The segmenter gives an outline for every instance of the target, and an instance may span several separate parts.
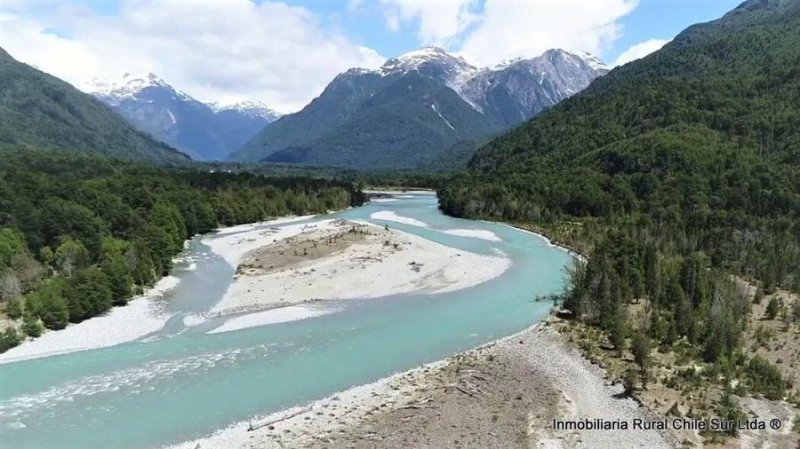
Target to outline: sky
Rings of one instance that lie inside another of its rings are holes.
[[[204,102],[258,100],[283,113],[297,111],[319,94],[336,75],[352,67],[378,68],[387,59],[426,45],[436,45],[460,55],[476,66],[486,66],[517,57],[534,57],[551,48],[590,52],[614,67],[654,52],[691,24],[713,20],[739,5],[742,0],[186,0],[0,0],[0,46],[17,59],[83,88],[94,78],[114,82],[126,73],[139,74],[155,73],[173,86]]]

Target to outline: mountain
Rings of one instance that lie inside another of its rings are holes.
[[[296,163],[357,168],[429,168],[442,162],[463,160],[491,136],[517,125],[583,89],[609,70],[590,57],[574,55],[561,50],[551,50],[536,58],[511,61],[495,67],[477,68],[462,58],[435,47],[427,47],[389,60],[378,70],[352,69],[337,76],[320,95],[301,111],[285,116],[268,126],[247,144],[231,156],[231,160]]]
[[[494,68],[482,70],[462,84],[461,91],[470,104],[490,117],[498,127],[507,129],[519,124],[581,91],[600,75],[606,74],[610,70],[597,58],[588,54],[578,56],[559,50],[550,50],[534,59],[519,59],[504,63]]]
[[[112,83],[96,80],[86,85],[84,89],[106,104],[136,127],[177,148],[196,159],[203,160],[223,160],[235,149],[247,142],[267,124],[275,120],[279,115],[259,102],[250,101],[231,104],[205,104],[176,89],[152,73],[145,76],[125,75],[120,83]]]
[[[800,273],[796,259],[800,254],[800,59],[796,50],[800,45],[800,2],[784,0],[749,0],[716,21],[692,26],[659,51],[610,72],[587,89],[480,149],[469,163],[467,174],[453,178],[439,190],[441,209],[452,215],[534,223],[561,234],[556,237],[595,247],[623,247],[617,242],[597,243],[606,235],[629,235],[640,242],[661,246],[665,254],[699,252],[716,265],[773,286],[777,281],[800,289]]]
[[[268,122],[276,121],[282,115],[260,102],[251,100],[246,100],[232,103],[223,103],[217,102],[207,104],[216,114],[230,114],[241,115],[253,118],[260,118]]]
[[[67,83],[16,60],[0,48],[0,133],[0,146],[11,147],[21,147],[39,150],[50,149],[67,149],[82,152],[93,152],[127,159],[168,163],[187,161],[184,155],[162,143],[156,141],[136,130],[96,99],[79,91]]]
[[[645,142],[655,134],[664,133],[678,137],[692,133],[699,134],[715,146],[722,145],[747,151],[755,150],[762,156],[784,162],[799,163],[800,156],[796,149],[800,140],[800,110],[797,91],[800,86],[800,62],[794,49],[800,42],[800,3],[786,0],[755,0],[746,2],[717,21],[690,27],[659,51],[615,70],[578,95],[482,149],[470,164],[476,172],[518,171],[537,165],[544,161],[593,164],[615,152],[624,144],[631,147],[623,157],[635,168],[635,159],[653,151]]]
[[[449,178],[437,191],[442,209],[450,215],[508,221],[531,227],[579,251],[586,258],[574,266],[561,306],[583,323],[600,328],[621,352],[626,345],[626,335],[643,347],[639,360],[649,358],[651,346],[658,349],[660,367],[679,372],[693,366],[713,366],[738,360],[728,376],[702,378],[703,394],[712,399],[699,406],[685,390],[673,389],[680,399],[672,406],[710,410],[737,377],[743,393],[779,400],[797,389],[787,380],[798,377],[797,367],[785,366],[781,357],[759,350],[751,331],[762,316],[757,305],[763,295],[779,306],[777,288],[800,292],[800,62],[800,3],[796,0],[750,0],[714,22],[691,26],[658,52],[612,71],[587,89],[480,149],[469,164],[469,172]],[[776,335],[777,347],[794,337],[792,330]],[[751,414],[744,403],[732,402],[738,413]],[[632,363],[620,367],[619,373],[643,367]]]

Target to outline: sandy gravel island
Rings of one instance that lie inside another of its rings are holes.
[[[107,313],[76,324],[71,324],[61,330],[48,330],[38,339],[29,339],[0,355],[0,363],[7,363],[54,355],[113,346],[142,338],[162,329],[171,316],[163,311],[162,297],[179,285],[179,279],[174,276],[166,276],[141,295],[131,299],[126,306],[112,308]],[[220,229],[214,236],[233,236],[253,230],[262,225],[289,225],[294,222],[313,218],[313,215],[283,217],[266,222],[251,224],[247,224]],[[279,322],[292,319],[289,313],[301,314],[297,311],[287,311],[279,316],[264,317],[261,321],[272,322]],[[223,330],[248,327],[249,323],[245,320],[228,324]],[[173,260],[177,263],[186,260],[184,255],[179,255]],[[317,312],[302,310],[302,316],[310,316]],[[196,263],[192,263],[186,269],[191,270],[196,268]]]
[[[370,219],[388,221],[420,227],[427,228],[428,224],[410,217],[399,215],[392,211],[378,211],[371,214]]]
[[[307,215],[303,216],[290,216],[282,217],[262,222],[250,223],[216,229],[214,236],[218,236],[237,233],[254,230],[260,226],[267,225],[273,226],[284,225],[313,218],[316,215]]]
[[[221,315],[262,310],[323,300],[358,298],[371,298],[414,292],[429,294],[448,292],[471,287],[501,275],[510,265],[509,259],[501,256],[482,255],[455,249],[403,232],[362,222],[325,220],[314,224],[296,225],[216,237],[208,243],[237,269],[236,278],[220,302],[212,308],[209,315]]]
[[[406,195],[407,197],[413,195],[436,195],[436,191],[428,189],[395,190],[387,189],[383,190],[379,189],[364,189],[363,192],[370,195],[393,195],[395,196]]]
[[[653,419],[633,400],[616,398],[622,387],[608,384],[601,369],[590,363],[575,349],[568,346],[553,325],[543,325],[489,345],[367,385],[354,388],[308,405],[235,425],[209,437],[175,446],[181,449],[354,448],[358,449],[459,448],[669,448],[677,446],[672,436],[653,431],[553,431],[553,419]]]
[[[499,242],[503,240],[493,232],[487,230],[469,229],[452,229],[450,230],[441,231],[447,234],[464,237],[468,237],[480,239],[495,242]]]

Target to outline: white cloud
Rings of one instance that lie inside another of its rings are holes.
[[[531,57],[553,48],[602,54],[619,38],[621,31],[620,19],[635,9],[639,0],[394,0],[378,0],[385,7],[384,16],[388,27],[395,31],[405,24],[418,25],[417,36],[421,44],[445,45],[462,54],[474,63],[486,65],[521,56]]]
[[[202,101],[260,100],[284,112],[299,109],[319,93],[335,75],[351,67],[377,67],[385,60],[377,52],[349,39],[341,29],[305,8],[287,5],[278,0],[269,0],[258,3],[253,0],[121,0],[112,16],[94,12],[86,3],[51,0],[0,0],[0,45],[17,58],[78,85],[93,77],[115,80],[125,72],[153,72]],[[415,33],[420,44],[436,44],[462,54],[472,62],[483,66],[516,57],[537,55],[552,47],[602,54],[614,44],[621,34],[620,19],[636,8],[639,0],[347,0],[342,7],[346,15],[367,9],[378,13],[390,30]],[[642,56],[656,47],[655,40],[636,45],[619,57],[618,63]]]
[[[467,29],[479,19],[474,10],[479,4],[479,0],[378,0],[384,11],[384,17],[388,28],[396,32],[400,30],[402,24],[418,23],[417,35],[422,44],[446,45],[454,38]]]
[[[96,76],[105,79],[117,79],[125,72],[139,73],[151,71],[188,93],[206,101],[260,100],[281,111],[298,110],[319,93],[337,73],[356,66],[373,67],[380,65],[384,59],[375,51],[353,42],[343,35],[326,29],[316,16],[306,9],[272,1],[257,4],[249,0],[195,0],[190,3],[179,0],[122,1],[115,16],[99,15],[82,5],[65,7],[47,0],[29,1],[23,5],[17,1],[0,0],[0,45],[18,59],[76,84]],[[48,16],[36,16],[36,4],[48,4]]]
[[[486,0],[479,23],[464,38],[460,51],[469,59],[481,64],[493,64],[502,60],[522,56],[534,56],[552,48],[560,48],[573,51],[586,51],[598,55],[611,46],[621,33],[620,19],[635,9],[639,0]]]
[[[613,66],[618,66],[626,64],[635,60],[640,59],[660,49],[671,40],[653,39],[649,40],[632,46],[620,55],[615,62]]]
[[[61,38],[49,32],[47,26],[35,20],[27,19],[17,15],[0,12],[0,46],[13,56],[42,70],[54,74],[67,80],[79,80],[92,75],[94,69],[98,64],[97,58],[87,47],[75,42]]]

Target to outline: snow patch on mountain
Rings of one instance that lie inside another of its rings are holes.
[[[220,102],[208,103],[207,105],[217,114],[224,111],[235,111],[251,117],[260,117],[270,122],[275,120],[282,115],[270,108],[261,102],[253,100],[242,100],[244,101],[232,102]]]
[[[258,101],[246,101],[206,104],[176,89],[155,74],[137,75],[126,73],[121,79],[114,81],[93,80],[84,84],[83,89],[111,108],[138,129],[190,155],[193,159],[212,160],[223,160],[233,151],[248,141],[267,124],[278,118],[279,114]]]
[[[83,91],[103,99],[108,103],[113,105],[118,104],[125,99],[135,99],[144,90],[150,88],[160,88],[168,91],[178,99],[186,101],[194,101],[189,95],[175,89],[158,76],[156,74],[150,73],[143,75],[137,75],[129,73],[125,73],[120,80],[112,81],[106,81],[95,78],[80,86]]]
[[[549,106],[583,89],[593,78],[603,75],[609,71],[609,67],[598,58],[586,52],[572,53],[563,50],[553,49],[533,58],[519,57],[486,67],[476,67],[460,56],[451,54],[440,48],[429,46],[390,59],[378,70],[360,69],[351,69],[339,76],[348,78],[371,74],[384,77],[404,75],[414,71],[437,80],[441,82],[455,92],[477,112],[486,113],[487,99],[491,89],[496,88],[502,78],[504,81],[512,80],[509,86],[524,89],[524,83],[513,81],[528,72],[542,91],[528,102],[540,101]],[[527,90],[512,93],[530,97],[532,94]]]
[[[595,78],[605,74],[608,70],[599,59],[588,54],[578,55],[563,50],[553,49],[533,58],[520,58],[504,61],[496,65],[482,69],[465,80],[455,91],[479,112],[487,112],[487,108],[497,109],[500,102],[508,102],[507,98],[515,98],[519,105],[507,105],[506,112],[518,107],[522,116],[516,118],[517,122],[528,119],[531,111],[538,111],[553,105],[585,88]]]
[[[599,71],[603,71],[607,72],[611,70],[611,68],[599,58],[587,52],[581,52],[576,55],[581,58],[592,68]]]
[[[138,95],[147,88],[158,88],[163,89],[180,101],[198,102],[194,98],[183,92],[176,89],[157,75],[152,73],[141,75],[125,73],[120,80],[108,81],[95,78],[80,86],[83,91],[100,98],[106,103],[113,106],[118,105],[126,99],[139,100]],[[281,114],[273,110],[261,102],[252,100],[245,100],[233,102],[221,102],[203,103],[215,113],[226,111],[234,111],[253,118],[262,118],[270,122],[279,118]],[[171,112],[170,116],[174,117]]]
[[[477,69],[461,57],[453,55],[438,47],[432,46],[428,46],[421,49],[409,52],[394,58],[387,60],[380,70],[384,74],[393,74],[398,72],[407,73],[413,70],[418,70],[422,65],[434,62],[450,66],[460,71],[471,70]]]
[[[455,127],[451,124],[451,122],[444,117],[437,109],[435,104],[431,104],[431,108],[444,122],[451,130],[455,131]]]

